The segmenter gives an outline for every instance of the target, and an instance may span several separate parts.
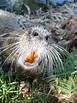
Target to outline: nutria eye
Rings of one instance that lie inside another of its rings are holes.
[[[37,32],[33,32],[33,36],[38,36],[39,34]]]

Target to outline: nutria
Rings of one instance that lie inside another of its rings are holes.
[[[5,11],[0,10],[0,42],[1,46],[0,51],[1,51],[0,53],[4,53],[1,55],[4,56],[5,60],[4,59],[3,65],[5,65],[5,63],[10,64],[10,63],[14,65],[16,71],[17,71],[21,74],[25,74],[34,75],[38,74],[42,72],[44,72],[44,70],[48,72],[48,74],[52,74],[54,66],[55,67],[63,68],[63,66],[60,54],[61,53],[63,54],[64,49],[56,44],[55,43],[52,38],[52,34],[43,26],[38,24],[31,24],[27,23],[24,29],[20,28],[20,24],[19,26],[18,21],[16,18],[14,14],[9,13]],[[29,56],[34,55],[31,57]],[[36,57],[34,56],[37,55]]]

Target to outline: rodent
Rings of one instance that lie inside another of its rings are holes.
[[[63,52],[62,48],[56,44],[55,43],[53,39],[52,40],[52,35],[44,26],[36,24],[31,24],[33,25],[28,24],[24,29],[20,28],[20,27],[17,20],[14,15],[5,11],[0,10],[0,40],[1,44],[0,53],[4,53],[2,55],[4,54],[4,57],[5,59],[3,64],[5,64],[6,61],[8,65],[10,63],[14,65],[15,65],[15,70],[19,72],[20,74],[24,74],[26,75],[27,73],[31,75],[36,75],[42,72],[47,69],[48,73],[51,74],[52,74],[54,66],[56,67],[58,66],[62,68],[63,66],[62,61],[60,56],[60,52]]]

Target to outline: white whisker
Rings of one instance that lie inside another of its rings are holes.
[[[53,61],[52,56],[48,54],[47,57],[48,55],[48,61],[49,59],[48,63],[49,65],[47,66],[49,66],[48,70],[49,68],[48,73],[52,74],[53,72]]]
[[[19,42],[16,43],[13,43],[5,46],[5,47],[1,47],[0,50],[2,50],[0,53],[2,53],[11,48],[13,48],[13,46],[15,46],[20,43]],[[3,50],[2,49],[3,49]]]
[[[51,53],[53,53],[55,64],[55,65],[59,67],[59,69],[63,69],[63,63],[62,62],[60,53],[55,49],[52,47],[51,51],[50,49]]]
[[[0,38],[4,36],[9,35],[8,33],[3,33],[5,34],[0,35]]]
[[[59,50],[59,51],[61,54],[66,56],[67,55],[71,56],[69,52],[65,49],[59,45],[55,44],[51,45],[56,49]]]
[[[10,59],[10,56],[12,60],[12,55],[17,51],[18,51],[19,48],[16,48],[16,49],[12,51],[10,55],[6,58],[2,65],[3,66],[6,62],[6,61]],[[10,60],[10,62],[11,62],[11,61]]]

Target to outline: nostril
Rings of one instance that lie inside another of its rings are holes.
[[[50,37],[51,36],[46,35],[48,36],[45,36],[46,41],[49,41]]]

